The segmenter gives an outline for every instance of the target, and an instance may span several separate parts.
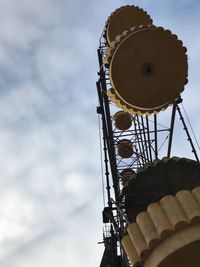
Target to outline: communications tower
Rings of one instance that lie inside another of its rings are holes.
[[[199,159],[184,117],[181,95],[187,82],[188,71],[187,50],[177,36],[170,31],[154,25],[150,16],[141,8],[134,6],[123,6],[113,12],[106,22],[100,41],[98,52],[99,69],[98,74],[97,88],[99,103],[96,111],[99,115],[102,132],[101,142],[102,146],[103,171],[105,176],[105,206],[102,213],[104,228],[103,237],[104,251],[101,262],[99,267],[128,267],[132,266],[151,267],[200,267],[200,166]],[[173,147],[176,147],[174,132],[176,119],[183,126],[182,135],[186,135],[186,141],[190,145],[193,155],[193,159],[171,156]]]

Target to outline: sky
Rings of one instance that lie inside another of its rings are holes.
[[[197,139],[200,139],[199,115],[200,111],[200,94],[199,90],[200,78],[199,72],[200,58],[199,48],[200,44],[199,28],[200,24],[200,2],[196,0],[182,0],[178,1],[166,0],[149,0],[127,1],[109,0],[105,1],[89,0],[85,1],[79,0],[0,0],[0,169],[1,173],[0,178],[0,267],[77,267],[81,266],[88,267],[99,266],[104,247],[96,243],[102,240],[102,223],[101,212],[103,208],[98,123],[96,108],[98,104],[95,83],[97,79],[98,64],[96,51],[101,33],[107,18],[113,10],[123,5],[131,4],[138,5],[146,10],[154,20],[154,24],[169,29],[179,36],[188,50],[189,64],[189,82],[183,94],[184,104],[196,135]],[[176,145],[177,153],[184,153],[181,140]]]

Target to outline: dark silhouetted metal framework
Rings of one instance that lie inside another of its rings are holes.
[[[106,48],[103,36],[100,40],[100,44],[98,50],[99,71],[98,72],[99,78],[96,84],[98,93],[99,105],[97,108],[97,112],[101,118],[101,123],[103,134],[103,147],[105,178],[106,180],[107,203],[103,211],[103,220],[104,226],[103,241],[105,248],[100,267],[126,267],[131,265],[124,252],[120,242],[125,230],[125,226],[128,221],[125,211],[124,201],[121,192],[122,187],[120,183],[119,174],[125,169],[129,168],[135,171],[146,163],[151,162],[159,157],[159,154],[164,144],[166,148],[164,154],[162,151],[162,156],[170,157],[171,153],[172,144],[176,114],[178,113],[189,142],[192,148],[192,151],[196,160],[199,161],[196,151],[187,127],[180,108],[179,103],[183,101],[180,99],[172,106],[171,119],[168,127],[162,125],[158,123],[158,115],[156,114],[149,116],[144,115],[140,116],[136,115],[132,117],[132,127],[128,130],[120,131],[114,127],[113,120],[113,112],[117,110],[110,101],[107,95],[107,90],[111,87],[109,77],[109,69],[104,66],[103,59],[105,55],[105,50]],[[118,156],[116,146],[119,140],[127,137],[130,139],[133,145],[134,153],[129,159],[124,159]]]

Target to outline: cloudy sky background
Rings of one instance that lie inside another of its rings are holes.
[[[100,35],[103,29],[105,20],[114,9],[122,5],[131,4],[139,5],[150,13],[156,25],[160,25],[170,29],[180,37],[188,49],[189,61],[189,82],[183,95],[184,99],[184,105],[191,120],[197,139],[200,139],[199,115],[200,111],[200,95],[199,91],[200,77],[200,38],[199,34],[200,20],[200,1],[184,0],[179,1],[165,0],[118,1],[114,0],[101,1],[93,0],[82,1],[78,0],[0,0],[0,173],[0,267],[73,267],[84,266],[90,267],[99,266],[102,253],[103,246],[96,243],[102,239],[101,211],[103,207],[101,184],[98,125],[96,112],[97,100],[95,84],[97,77],[97,60],[96,51]],[[181,142],[176,146],[180,153],[182,146]]]

